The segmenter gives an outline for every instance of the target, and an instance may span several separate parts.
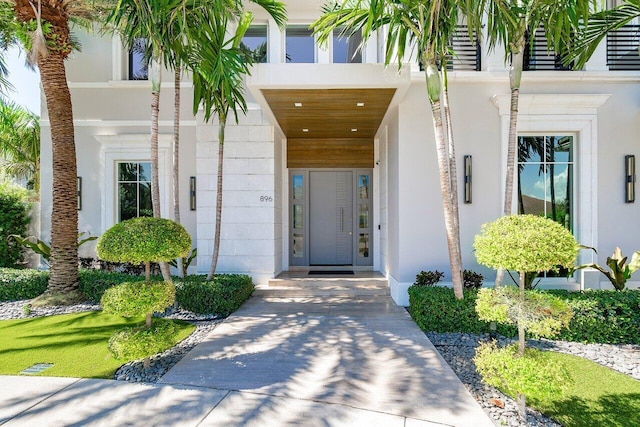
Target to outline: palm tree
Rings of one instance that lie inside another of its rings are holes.
[[[193,109],[195,115],[199,108],[203,107],[205,122],[217,115],[219,127],[218,136],[218,166],[217,177],[216,222],[214,236],[214,246],[208,280],[212,279],[216,270],[220,244],[221,219],[222,209],[223,169],[225,130],[229,111],[233,113],[236,123],[238,123],[238,110],[246,114],[247,107],[244,97],[244,78],[249,72],[254,59],[240,43],[253,18],[250,12],[231,14],[213,10],[208,13],[208,19],[203,19],[196,32],[192,34],[193,44],[189,52],[189,63],[193,73],[194,97]],[[283,3],[271,0],[259,0],[254,2],[263,7],[273,18],[278,26],[283,26],[286,20],[286,13]],[[227,33],[230,23],[237,23],[235,32],[230,38]]]
[[[514,177],[517,146],[517,126],[519,97],[527,38],[534,37],[537,29],[542,28],[550,51],[560,52],[572,44],[572,39],[579,30],[581,23],[586,22],[591,8],[597,7],[597,2],[593,0],[553,1],[540,0],[479,0],[476,5],[478,9],[476,14],[487,13],[487,40],[490,51],[500,44],[505,47],[505,61],[510,61],[509,81],[511,93],[509,130],[503,211],[503,215],[511,215],[514,189]],[[496,280],[496,287],[502,283],[504,271],[499,268]]]
[[[0,5],[0,16],[9,17],[11,28],[10,36],[13,41],[20,40],[22,47],[29,53],[28,58],[33,65],[38,67],[49,116],[52,148],[52,178],[53,194],[51,218],[51,247],[50,278],[44,300],[51,296],[61,295],[64,299],[55,302],[70,302],[78,292],[78,264],[77,237],[78,217],[76,199],[77,186],[76,181],[77,174],[73,119],[71,99],[65,72],[65,61],[74,48],[69,26],[70,21],[79,22],[91,17],[91,8],[96,2],[77,0],[1,0]]]
[[[583,26],[578,34],[577,40],[571,47],[571,49],[564,52],[565,61],[575,61],[575,66],[581,68],[589,59],[595,50],[609,32],[621,28],[640,16],[640,0],[623,0],[623,4],[611,9],[597,12],[590,15],[587,20],[588,24]]]
[[[39,194],[40,156],[40,133],[39,116],[13,103],[9,103],[0,99],[0,156],[4,157],[3,168],[6,173],[15,178],[27,180],[27,187]]]
[[[390,0],[348,0],[343,3],[326,6],[323,15],[311,26],[321,42],[326,43],[334,31],[342,28],[342,35],[362,33],[363,44],[371,35],[381,31],[386,32],[385,61],[387,65],[395,58],[400,66],[407,52],[409,43],[417,49],[418,57],[425,71],[427,94],[431,109],[436,146],[448,249],[454,289],[457,298],[463,298],[462,271],[455,157],[452,128],[449,110],[446,64],[451,52],[449,45],[460,19],[466,18],[470,36],[480,30],[480,15],[473,14],[473,0],[398,1]]]

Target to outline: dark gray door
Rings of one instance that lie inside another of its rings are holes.
[[[353,265],[353,202],[352,198],[353,178],[352,172],[336,171],[311,171],[309,178],[310,221],[309,228],[309,252],[311,265]]]

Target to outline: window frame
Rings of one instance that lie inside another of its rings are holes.
[[[301,23],[289,23],[286,27],[283,32],[283,53],[282,62],[286,64],[307,64],[318,63],[318,51],[317,40],[312,31],[307,28],[311,24]],[[313,62],[291,62],[287,60],[287,45],[288,33],[291,28],[305,29],[310,32],[310,37],[312,41],[313,45]]]

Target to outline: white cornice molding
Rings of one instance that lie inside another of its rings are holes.
[[[93,135],[94,139],[104,148],[131,147],[149,146],[151,138],[150,134],[117,134],[113,135]],[[168,148],[171,144],[173,135],[169,134],[158,134],[159,146],[162,148]]]
[[[144,89],[151,90],[151,82],[147,80],[110,80],[112,81],[86,82],[68,82],[68,87],[71,89],[108,89],[115,88],[138,89]],[[161,88],[165,88],[169,89],[175,87],[174,82],[165,81],[161,83]],[[194,85],[189,81],[184,81],[180,83],[180,88],[190,89]]]
[[[107,120],[85,119],[74,119],[74,127],[146,127],[150,127],[151,123],[149,120]],[[197,120],[180,120],[180,127],[193,127],[197,126]],[[159,122],[159,127],[173,127],[173,121],[165,120]],[[40,122],[40,127],[50,127],[50,121],[46,119]]]
[[[640,82],[640,71],[533,71],[523,72],[523,83],[598,83],[619,83]],[[509,76],[508,71],[449,71],[447,75],[449,82],[468,83],[503,83],[508,84],[509,80]],[[424,72],[416,71],[412,71],[411,75],[412,81],[425,81]]]
[[[526,115],[593,115],[597,114],[597,109],[606,102],[611,95],[609,94],[520,94],[518,108],[519,114]],[[492,103],[498,108],[500,116],[509,115],[510,111],[510,95],[502,94],[504,95],[494,95],[491,99]]]

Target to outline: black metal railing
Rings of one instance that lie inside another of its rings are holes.
[[[479,41],[476,36],[472,42],[466,26],[458,26],[457,30],[450,42],[450,46],[454,54],[447,56],[447,71],[481,71],[481,49]],[[422,62],[419,62],[420,71],[425,71]],[[440,68],[440,62],[437,67]]]
[[[607,63],[610,71],[623,71],[640,70],[640,57],[638,49],[640,42],[640,25],[627,25],[619,29],[609,32],[607,36]]]
[[[562,57],[558,54],[548,47],[546,38],[542,29],[537,29],[534,37],[527,36],[527,42],[525,48],[523,70],[528,71],[569,71],[573,69],[573,64],[563,65]]]

